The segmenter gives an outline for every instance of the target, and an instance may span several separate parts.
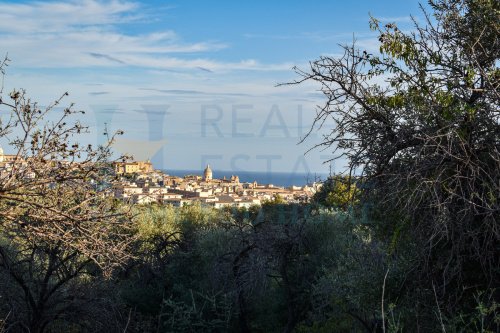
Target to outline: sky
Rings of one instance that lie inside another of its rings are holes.
[[[87,0],[59,1],[0,1],[0,56],[7,54],[11,60],[4,81],[4,93],[16,88],[24,88],[32,99],[45,106],[67,91],[66,104],[75,103],[75,108],[87,111],[80,120],[89,126],[90,133],[81,138],[81,142],[102,143],[104,128],[111,132],[122,129],[125,133],[115,144],[116,154],[132,154],[138,160],[151,159],[155,167],[161,169],[202,169],[207,163],[217,170],[304,173],[340,172],[345,164],[342,160],[324,163],[333,157],[332,149],[308,151],[322,140],[322,135],[333,129],[326,126],[321,134],[315,131],[303,142],[299,143],[311,126],[317,106],[326,101],[315,84],[277,86],[298,78],[292,67],[307,69],[308,62],[325,55],[334,57],[340,54],[340,45],[355,42],[360,49],[377,51],[377,35],[369,30],[369,14],[384,22],[394,22],[404,29],[411,29],[411,14],[418,20],[422,17],[417,0],[355,1],[313,0],[263,1],[192,0],[176,1],[109,1]]]

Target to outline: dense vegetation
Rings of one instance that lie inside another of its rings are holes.
[[[53,106],[42,110],[19,90],[0,100],[1,107],[11,118],[2,116],[0,135],[16,149],[19,163],[0,177],[0,332],[404,332],[499,332],[500,318],[497,301],[499,274],[499,165],[500,3],[492,0],[443,0],[430,2],[435,14],[409,34],[400,30],[393,24],[382,25],[372,18],[371,29],[379,32],[380,54],[375,55],[348,45],[342,58],[323,57],[311,63],[310,70],[297,70],[301,80],[319,82],[327,102],[318,112],[316,125],[333,120],[336,130],[318,145],[333,147],[351,166],[346,174],[331,176],[309,204],[286,204],[276,199],[248,210],[216,209],[194,205],[178,208],[156,205],[129,207],[102,194],[111,176],[109,170],[110,145],[94,148],[71,143],[84,129],[80,124],[66,125],[75,113],[71,108],[65,109],[59,121],[45,121]]]
[[[388,332],[407,331],[496,331],[498,323],[497,306],[493,298],[493,290],[475,290],[469,304],[463,302],[450,313],[441,307],[432,285],[424,286],[416,279],[419,260],[418,241],[406,234],[404,243],[380,237],[386,230],[379,230],[377,221],[371,221],[360,211],[322,208],[321,202],[309,205],[288,205],[269,202],[260,209],[256,207],[250,210],[218,210],[202,206],[173,207],[156,205],[134,208],[135,220],[133,233],[137,236],[130,250],[135,257],[109,277],[103,276],[98,267],[79,255],[39,243],[34,251],[24,254],[21,245],[2,237],[2,252],[8,252],[15,263],[17,275],[4,264],[2,272],[2,313],[9,332],[23,331],[38,312],[37,320],[47,332],[73,331],[144,332],[293,332],[376,332],[384,329]],[[29,297],[39,297],[46,290],[54,290],[35,311]],[[50,258],[65,269],[50,272]],[[30,293],[23,292],[18,278],[19,274]]]

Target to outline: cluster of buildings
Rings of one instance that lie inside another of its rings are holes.
[[[182,206],[197,203],[218,208],[226,207],[247,208],[260,205],[279,196],[280,199],[290,203],[307,202],[317,189],[317,185],[300,187],[292,186],[287,188],[253,182],[241,182],[237,175],[233,175],[219,179],[213,178],[213,172],[208,164],[201,175],[187,175],[183,177],[172,176],[158,170],[154,170],[152,163],[148,161],[137,161],[135,162],[115,162],[113,166],[118,179],[112,184],[112,194],[116,198],[134,204],[148,204],[152,203],[169,204],[175,206]],[[6,155],[0,146],[0,177],[8,175],[15,165],[28,163],[16,155]],[[35,178],[34,174],[24,174],[28,178]]]
[[[0,147],[0,178],[4,179],[11,176],[11,173],[15,165],[17,165],[17,171],[18,177],[21,176],[20,178],[31,179],[35,178],[35,173],[27,168],[28,162],[21,157],[17,155],[8,154],[4,154],[2,147]]]
[[[12,155],[4,154],[3,148],[1,146],[0,148],[0,167],[3,168],[9,168],[16,159],[17,155]]]
[[[238,176],[234,175],[220,179],[213,178],[213,172],[208,164],[201,175],[187,175],[183,177],[172,176],[154,169],[149,161],[147,162],[117,162],[114,166],[116,174],[120,176],[118,181],[112,185],[114,196],[119,199],[133,204],[147,204],[152,203],[169,204],[175,206],[182,206],[197,203],[218,208],[226,207],[245,208],[261,205],[264,201],[271,200],[277,196],[287,202],[307,202],[315,191],[315,186],[305,186],[301,187],[293,186],[287,188],[274,186],[270,184],[265,185],[255,182],[241,182]]]

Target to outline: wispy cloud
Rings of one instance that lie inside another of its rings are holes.
[[[106,59],[110,61],[122,64],[124,64],[126,63],[118,59],[105,54],[97,53],[90,52],[89,55],[91,55],[93,57],[100,59]]]
[[[10,3],[6,3],[0,4],[0,31],[5,32],[34,33],[59,33],[64,29],[66,31],[73,30],[79,30],[83,27],[88,26],[106,26],[112,24],[128,22],[140,18],[137,14],[138,4],[131,2],[116,0],[105,2],[101,2],[93,0],[85,0],[83,1],[55,2],[42,2],[40,1],[22,4]]]
[[[69,2],[57,1],[45,2],[35,1],[22,4],[10,3],[0,3],[0,36],[2,40],[0,52],[8,52],[16,63],[24,67],[61,68],[104,66],[130,66],[157,69],[192,69],[207,73],[232,70],[289,70],[294,64],[263,64],[253,59],[243,59],[239,61],[227,62],[213,59],[210,53],[229,47],[224,43],[210,40],[190,42],[185,41],[172,30],[157,31],[135,35],[120,28],[126,23],[146,21],[148,11],[144,4],[123,0],[100,1],[94,0],[74,0]]]
[[[207,68],[201,67],[196,67],[202,71],[209,72],[209,73],[213,73],[213,71]]]
[[[356,42],[356,47],[359,49],[364,50],[370,53],[379,53],[380,45],[380,41],[376,38],[369,38],[365,39],[361,39],[357,41]]]
[[[413,22],[412,17],[410,16],[400,16],[398,17],[376,17],[376,19],[382,22],[403,23],[409,23]]]
[[[225,92],[209,92],[194,90],[171,89],[163,89],[145,88],[141,88],[138,90],[151,91],[167,94],[178,95],[205,95],[214,96],[218,95],[231,96],[253,96],[250,94],[241,93]]]
[[[163,89],[143,88],[138,89],[140,90],[153,91],[163,93],[172,94],[193,95],[204,94],[204,92],[193,90],[188,90],[170,89],[172,90]]]

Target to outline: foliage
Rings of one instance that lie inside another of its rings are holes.
[[[377,261],[373,260],[367,235],[369,231],[347,221],[344,213],[316,211],[299,205],[266,204],[257,212],[245,216],[243,211],[218,210],[194,205],[180,208],[158,206],[154,205],[141,208],[136,220],[140,243],[141,260],[121,280],[121,292],[126,303],[140,313],[132,322],[130,327],[143,327],[147,321],[153,331],[155,326],[167,331],[292,331],[299,325],[306,327],[315,322],[322,322],[323,318],[333,315],[333,311],[317,308],[315,296],[325,283],[319,284],[341,267],[353,267],[352,251],[355,247],[361,251],[358,260],[370,260],[375,266]],[[348,314],[343,313],[336,328],[356,320]],[[369,307],[366,300],[360,300],[355,311]],[[353,275],[363,275],[365,270],[361,263]],[[373,312],[377,317],[377,301],[372,301]],[[326,287],[324,297],[331,297]],[[374,299],[379,299],[376,289]]]
[[[495,295],[495,290],[493,289],[486,292],[478,292],[474,297],[476,304],[475,308],[469,313],[460,313],[448,318],[443,318],[443,325],[448,332],[485,332],[483,333],[497,332],[500,328],[500,319],[499,306],[496,300],[494,299]]]
[[[160,315],[161,325],[163,329],[168,331],[183,332],[201,331],[210,332],[216,332],[227,331],[228,326],[232,316],[231,309],[231,301],[224,297],[221,299],[216,295],[211,296],[198,293],[195,295],[192,290],[190,292],[192,300],[192,304],[187,304],[183,302],[177,302],[171,299],[164,300],[162,306]],[[211,314],[204,314],[209,311]]]
[[[364,183],[364,201],[374,203],[384,211],[399,216],[410,224],[406,229],[392,219],[384,222],[393,225],[392,233],[411,229],[412,236],[419,242],[421,250],[417,279],[421,288],[431,288],[433,283],[446,311],[455,312],[465,303],[471,303],[474,290],[488,289],[499,278],[497,246],[500,236],[498,228],[500,182],[498,172],[500,168],[499,137],[500,130],[499,107],[500,5],[499,1],[439,0],[430,2],[434,15],[427,14],[424,27],[415,21],[413,32],[403,32],[393,22],[383,26],[374,17],[369,26],[379,34],[380,54],[374,54],[349,46],[344,46],[344,55],[338,59],[326,56],[312,62],[308,71],[296,70],[301,78],[291,84],[307,81],[317,82],[326,99],[324,106],[319,109],[315,123],[319,126],[333,120],[335,131],[317,146],[333,147],[338,156],[347,158],[350,174],[357,174]]]
[[[360,191],[357,185],[347,177],[338,176],[332,176],[322,183],[321,189],[314,194],[313,200],[318,203],[326,207],[339,209],[344,211],[360,202],[358,198]]]
[[[260,207],[216,209],[199,205],[176,207],[155,204],[130,208],[107,198],[109,189],[98,185],[110,183],[110,141],[103,147],[81,147],[75,140],[86,129],[78,122],[68,125],[77,112],[67,107],[55,122],[49,121],[61,100],[43,109],[31,102],[23,90],[12,92],[7,99],[0,90],[1,121],[0,135],[16,153],[8,168],[0,173],[0,332],[212,332],[495,332],[500,325],[495,282],[499,280],[498,242],[499,146],[499,2],[487,0],[431,0],[434,18],[428,15],[425,27],[415,23],[414,32],[403,32],[393,24],[382,25],[374,18],[370,27],[379,33],[380,54],[373,54],[345,45],[343,58],[323,57],[311,63],[310,71],[297,70],[303,81],[318,81],[328,102],[319,110],[316,125],[333,119],[337,130],[318,145],[331,147],[348,159],[351,177],[335,176],[328,179],[310,204],[287,204],[278,194]],[[2,75],[7,63],[0,63]]]
[[[266,206],[277,205],[284,205],[287,203],[285,199],[278,193],[277,194],[273,194],[272,198],[263,200],[262,205]]]

